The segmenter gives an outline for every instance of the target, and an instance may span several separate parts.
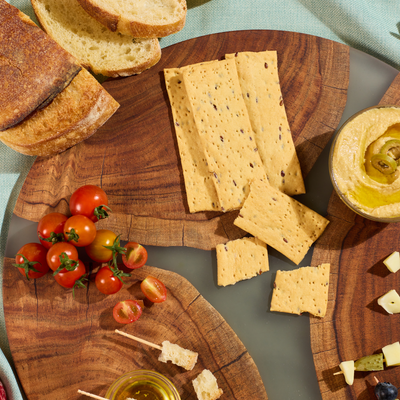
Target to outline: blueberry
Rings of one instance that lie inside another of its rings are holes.
[[[374,391],[376,396],[378,400],[395,400],[398,394],[398,390],[395,386],[388,382],[379,382],[375,387]]]

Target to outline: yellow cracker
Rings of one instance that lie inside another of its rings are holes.
[[[182,77],[182,68],[172,68],[164,70],[167,91],[169,96],[174,123],[175,130],[183,173],[189,211],[192,213],[200,211],[215,211],[220,210],[217,194],[213,183],[211,174],[209,173],[203,150],[199,142],[199,138],[190,107]]]
[[[266,179],[265,172],[260,158],[246,107],[242,95],[234,60],[224,60],[205,64],[192,66],[183,72],[183,78],[193,113],[198,133],[200,137],[208,165],[209,170],[212,174],[222,211],[226,211],[240,208],[249,191],[249,184],[254,179]]]
[[[277,271],[272,297],[270,310],[274,311],[290,313],[299,315],[303,312],[308,312],[316,316],[324,317],[326,313],[328,301],[328,290],[329,282],[330,264],[326,263],[316,267],[304,267],[291,271]]]
[[[249,195],[245,201],[243,207],[234,222],[235,225],[266,243],[283,254],[295,263],[299,264],[306,254],[314,241],[320,236],[326,227],[329,221],[312,210],[273,187],[267,183],[260,180],[252,182]]]
[[[224,244],[220,244],[216,246],[218,277],[218,285],[223,286],[232,285],[237,282],[251,278],[269,270],[269,265],[267,247],[265,243],[254,237],[247,237],[231,241]]]
[[[264,51],[262,52],[241,52],[234,54],[227,54],[225,58],[231,58],[235,60],[245,103],[248,110],[251,123],[254,132],[259,153],[265,169],[269,183],[274,187],[289,195],[305,193],[305,188],[301,170],[286,113],[279,81],[277,55],[276,51]]]

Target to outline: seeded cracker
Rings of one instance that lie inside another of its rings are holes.
[[[305,193],[304,183],[299,162],[294,144],[285,109],[279,81],[277,55],[276,51],[265,51],[261,52],[241,52],[234,54],[227,54],[225,58],[234,58],[237,69],[245,103],[248,110],[258,149],[270,184],[274,187],[289,195],[293,195]]]
[[[330,264],[326,263],[316,267],[304,267],[291,271],[277,271],[272,297],[270,310],[274,311],[290,313],[299,315],[304,311],[319,317],[324,317],[326,313],[328,300],[328,290],[329,282]]]
[[[299,264],[306,254],[314,241],[320,236],[326,227],[329,221],[312,210],[297,201],[274,188],[266,182],[262,182],[258,180],[251,183],[250,193],[244,203],[243,207],[240,211],[239,216],[235,219],[234,224],[245,231],[258,238],[270,246],[282,253],[296,264]]]
[[[269,270],[269,265],[267,247],[265,243],[254,237],[246,237],[244,238],[230,241],[225,244],[220,244],[216,246],[218,277],[218,285],[223,286],[232,285],[243,280],[249,279],[262,273]]]
[[[236,68],[235,61],[231,59],[193,66],[183,71],[183,78],[193,113],[195,122],[208,165],[209,170],[212,174],[222,211],[228,211],[240,208],[249,191],[249,184],[254,179],[266,179],[264,169],[260,158],[246,107],[242,95]]]
[[[208,170],[207,164],[194,121],[189,101],[186,92],[182,76],[182,70],[186,67],[182,68],[165,69],[164,74],[172,111],[179,152],[183,173],[189,210],[192,213],[200,211],[215,211],[220,210],[218,199],[212,176]]]

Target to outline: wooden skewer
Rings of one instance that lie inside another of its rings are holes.
[[[82,394],[89,397],[99,400],[110,400],[103,397],[92,394],[81,390],[78,390],[78,393]]]
[[[145,340],[118,330],[117,328],[115,331],[115,332],[121,335],[142,343],[162,351],[162,347],[158,345]]]

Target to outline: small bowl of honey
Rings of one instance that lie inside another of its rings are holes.
[[[172,382],[160,373],[149,370],[136,370],[127,373],[118,378],[109,388],[106,394],[106,398],[113,400],[128,400],[132,399],[137,400],[181,400],[178,391]]]

